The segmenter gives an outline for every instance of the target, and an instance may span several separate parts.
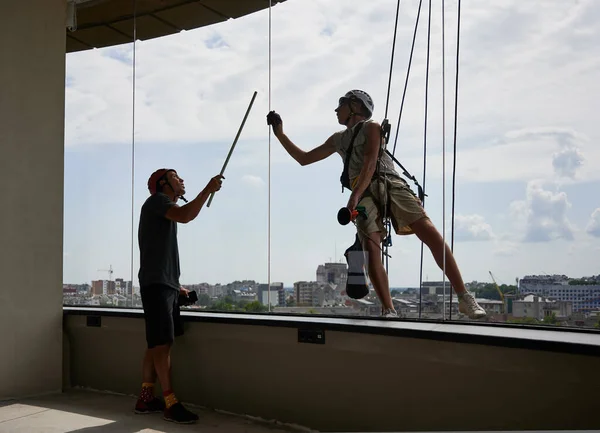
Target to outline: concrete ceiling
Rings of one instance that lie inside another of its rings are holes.
[[[67,30],[66,47],[67,53],[133,42],[134,32],[138,40],[146,40],[217,23],[232,18],[237,18],[269,7],[269,0],[74,0],[76,11],[76,31]],[[271,0],[272,7],[286,0]]]

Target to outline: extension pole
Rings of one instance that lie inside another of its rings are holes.
[[[223,175],[226,167],[235,147],[237,142],[245,123],[252,106],[257,95],[257,92],[255,91],[252,98],[244,117],[236,136],[228,154],[220,173],[221,177]],[[214,191],[211,195],[207,204],[209,208],[215,194]]]

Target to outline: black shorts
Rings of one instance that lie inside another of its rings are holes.
[[[144,313],[146,334],[147,347],[150,348],[161,345],[171,345],[174,341],[175,337],[183,334],[183,329],[181,321],[180,312],[178,301],[180,292],[166,285],[157,284],[141,287],[140,291]]]

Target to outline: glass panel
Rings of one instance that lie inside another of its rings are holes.
[[[190,4],[188,13],[171,11],[158,17],[176,27],[185,27],[187,16],[193,13],[195,18],[215,22],[210,26],[193,29],[154,39],[142,40],[137,42],[135,164],[134,189],[134,221],[137,230],[142,207],[150,197],[147,183],[152,173],[161,168],[173,169],[184,183],[186,204],[181,198],[177,203],[183,210],[192,209],[198,202],[205,201],[199,214],[191,221],[177,225],[181,276],[178,283],[197,294],[198,302],[189,308],[216,310],[264,311],[269,309],[258,301],[257,291],[268,279],[267,255],[268,175],[268,130],[264,120],[267,109],[267,49],[265,33],[257,30],[267,28],[268,9],[238,19],[225,21],[222,16],[197,4]],[[225,168],[222,189],[211,197],[199,197],[213,177],[220,174],[231,150],[231,154]],[[179,193],[178,179],[171,179],[162,191],[171,197]],[[134,268],[137,272],[140,266],[138,243],[134,238]],[[234,148],[234,142],[252,100],[252,106]],[[134,279],[135,292],[139,291],[140,282],[136,273]]]
[[[134,2],[92,2],[69,6],[69,12],[78,26],[67,32],[66,79],[65,128],[64,250],[64,305],[131,306],[131,245],[132,234],[131,211],[132,143],[133,109]],[[94,25],[100,21],[111,25]]]

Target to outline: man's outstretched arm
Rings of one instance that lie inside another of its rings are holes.
[[[312,164],[328,157],[336,152],[333,136],[331,136],[321,145],[307,152],[298,147],[287,137],[283,131],[283,127],[281,118],[276,112],[272,112],[267,116],[268,124],[273,126],[273,130],[274,134],[287,152],[291,156],[302,166]]]
[[[202,191],[190,202],[182,206],[174,205],[166,212],[165,216],[170,219],[176,222],[185,224],[193,220],[197,217],[209,196],[212,193],[220,190],[223,177],[221,174],[213,177]]]

